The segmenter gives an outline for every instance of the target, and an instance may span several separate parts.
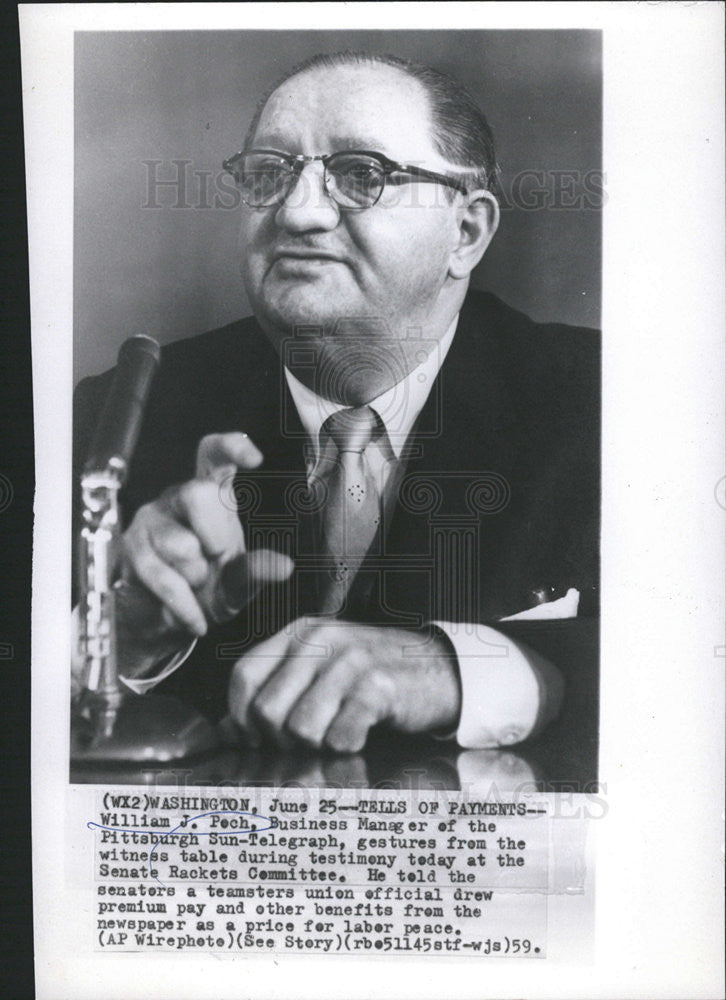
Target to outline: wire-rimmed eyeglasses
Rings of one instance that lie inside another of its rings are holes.
[[[442,184],[466,194],[466,186],[453,178],[412,165],[399,163],[378,152],[363,150],[341,151],[326,155],[314,156],[295,155],[267,149],[252,149],[238,152],[223,163],[223,167],[234,177],[246,205],[257,208],[280,205],[285,201],[307,163],[321,160],[324,170],[324,187],[329,196],[341,209],[358,210],[372,207],[378,202],[387,183],[405,183],[415,179]]]

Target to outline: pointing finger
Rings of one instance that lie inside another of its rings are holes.
[[[229,558],[244,550],[244,541],[242,529],[236,514],[221,502],[218,489],[212,482],[194,479],[165,493],[163,498],[174,518],[189,526],[198,538],[206,556],[213,558],[223,555]]]
[[[197,478],[212,478],[219,484],[229,477],[231,470],[256,468],[263,461],[263,455],[246,434],[242,432],[229,432],[207,435],[201,441],[197,450],[196,473]]]

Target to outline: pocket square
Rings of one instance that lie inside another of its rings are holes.
[[[557,600],[540,604],[515,614],[503,617],[500,621],[558,619],[573,618],[577,616],[580,592],[574,588],[570,588],[565,595]]]

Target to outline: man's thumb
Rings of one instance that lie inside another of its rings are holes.
[[[294,568],[294,562],[286,555],[272,550],[258,549],[237,556],[225,564],[221,570],[210,608],[207,613],[218,623],[229,620],[241,611],[265,583],[282,582],[290,576]]]

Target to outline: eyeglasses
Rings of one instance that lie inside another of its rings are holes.
[[[307,163],[320,160],[324,168],[324,184],[326,192],[339,207],[350,210],[360,210],[372,207],[378,202],[387,183],[400,184],[415,179],[442,184],[466,194],[468,189],[456,179],[414,166],[395,162],[381,153],[363,150],[343,151],[321,156],[294,155],[266,149],[254,149],[237,153],[223,163],[223,168],[233,176],[242,194],[243,203],[251,207],[268,207],[283,204]]]

